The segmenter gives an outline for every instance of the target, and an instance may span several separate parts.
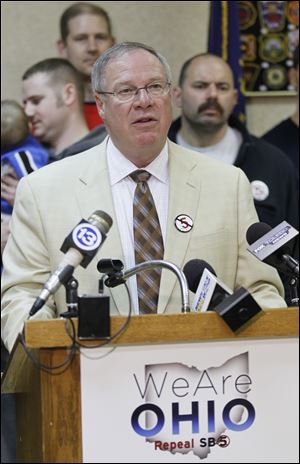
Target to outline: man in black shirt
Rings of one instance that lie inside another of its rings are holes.
[[[200,54],[191,58],[183,65],[179,80],[179,85],[175,90],[176,103],[182,112],[181,117],[174,121],[169,132],[169,138],[179,144],[208,156],[218,159],[222,162],[236,166],[243,170],[250,181],[255,205],[259,219],[274,227],[284,220],[298,229],[298,205],[297,182],[295,170],[290,160],[281,150],[265,141],[256,137],[249,133],[244,125],[232,114],[236,101],[237,92],[234,86],[232,71],[226,62],[218,56],[210,54]]]

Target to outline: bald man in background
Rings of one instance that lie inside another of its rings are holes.
[[[179,85],[174,89],[176,105],[181,109],[181,117],[174,121],[169,132],[169,138],[184,147],[201,152],[224,163],[236,166],[243,170],[251,183],[252,194],[259,219],[274,227],[284,220],[297,228],[299,227],[298,208],[297,180],[293,166],[289,159],[281,150],[265,141],[257,138],[248,132],[246,128],[232,112],[237,101],[237,91],[234,87],[234,83],[232,71],[228,64],[221,58],[213,54],[203,53],[195,56],[186,61],[182,67],[179,79]]]

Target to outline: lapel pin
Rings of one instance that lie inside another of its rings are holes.
[[[177,230],[184,233],[190,232],[193,227],[193,221],[191,217],[185,214],[179,214],[175,219],[174,223]]]
[[[269,189],[267,185],[263,182],[259,180],[255,180],[251,182],[251,187],[253,198],[258,201],[263,201],[267,199],[269,195]]]

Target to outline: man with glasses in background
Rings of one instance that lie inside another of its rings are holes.
[[[4,342],[10,351],[39,292],[48,278],[56,269],[62,258],[60,247],[65,238],[82,217],[88,218],[94,210],[103,210],[112,217],[113,224],[102,247],[87,269],[77,268],[74,273],[81,294],[96,294],[98,285],[97,262],[103,257],[121,259],[127,270],[139,263],[155,259],[170,261],[181,269],[188,260],[202,258],[212,265],[220,279],[233,289],[243,286],[251,291],[252,295],[262,307],[285,307],[281,282],[276,271],[253,257],[246,249],[246,231],[257,219],[248,181],[242,171],[231,166],[227,166],[174,144],[166,138],[172,119],[170,87],[171,73],[166,59],[149,46],[132,42],[125,42],[110,48],[95,63],[92,73],[92,83],[99,112],[104,121],[109,135],[101,144],[82,153],[53,164],[21,180],[18,189],[11,234],[4,257],[5,274],[3,280],[2,317]],[[181,312],[181,291],[175,275],[167,270],[153,269],[128,280],[134,314],[167,313]],[[54,318],[65,310],[65,291],[60,288],[34,317],[39,318]],[[129,314],[122,286],[104,290],[110,297],[111,314]]]

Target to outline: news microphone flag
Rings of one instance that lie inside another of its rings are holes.
[[[261,261],[266,263],[274,267],[278,270],[289,275],[299,275],[299,263],[292,257],[295,253],[299,232],[293,227],[285,221],[283,221],[273,229],[265,223],[256,223],[249,227],[246,236],[249,244],[248,251]]]
[[[196,292],[192,305],[192,310],[195,311],[204,312],[208,310],[214,310],[217,305],[227,297],[225,296],[231,295],[233,292],[211,272],[207,269],[204,269],[203,273]]]
[[[232,1],[210,1],[210,8],[209,32],[208,41],[208,52],[221,57],[227,62],[233,71],[235,87],[238,91],[238,102],[233,111],[242,123],[246,122],[245,99],[243,92],[243,82],[242,63],[240,41],[239,19],[238,2]]]
[[[241,287],[233,293],[227,286],[216,277],[215,272],[211,266],[203,260],[194,259],[185,264],[183,271],[185,274],[190,290],[195,293],[195,297],[192,306],[193,311],[203,312],[212,310],[219,314],[233,332],[240,329],[254,317],[263,312],[249,292],[245,288]],[[198,279],[199,283],[197,287],[196,280]]]

